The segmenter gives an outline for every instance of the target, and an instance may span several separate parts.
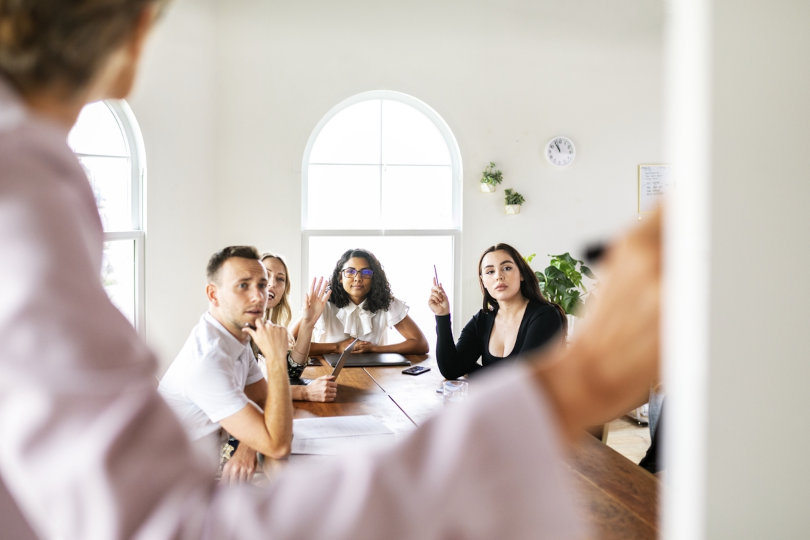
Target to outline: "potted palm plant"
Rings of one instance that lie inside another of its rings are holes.
[[[489,162],[489,163],[483,172],[480,182],[480,188],[482,192],[491,192],[495,191],[497,185],[503,181],[502,172],[495,168],[495,162]]]
[[[521,205],[525,202],[524,196],[518,192],[507,188],[505,191],[505,214],[516,214],[520,213],[520,209]]]

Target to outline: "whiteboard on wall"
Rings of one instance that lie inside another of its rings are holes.
[[[638,205],[637,210],[639,215],[652,212],[658,205],[664,194],[668,191],[671,186],[671,182],[669,172],[669,164],[638,164]]]

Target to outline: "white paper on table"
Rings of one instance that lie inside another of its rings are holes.
[[[381,421],[370,415],[327,417],[293,419],[292,454],[311,454],[332,455],[341,453],[361,447],[366,448],[382,444],[394,440],[394,433]]]

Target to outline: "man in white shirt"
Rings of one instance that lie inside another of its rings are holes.
[[[180,352],[162,378],[159,390],[184,425],[198,452],[215,473],[220,461],[220,451],[229,434],[242,442],[222,469],[222,480],[249,480],[256,465],[256,449],[270,458],[283,458],[289,453],[292,436],[292,407],[287,371],[287,334],[284,328],[261,322],[267,299],[267,274],[256,249],[250,246],[230,246],[214,254],[208,262],[206,293],[209,303],[209,309],[194,328]],[[250,346],[250,336],[244,330],[257,325],[264,328],[269,339],[262,349],[266,359],[268,379],[262,375]]]

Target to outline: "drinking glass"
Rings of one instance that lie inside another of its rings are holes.
[[[461,380],[448,380],[443,383],[443,403],[451,403],[463,401],[468,393],[468,382]]]

